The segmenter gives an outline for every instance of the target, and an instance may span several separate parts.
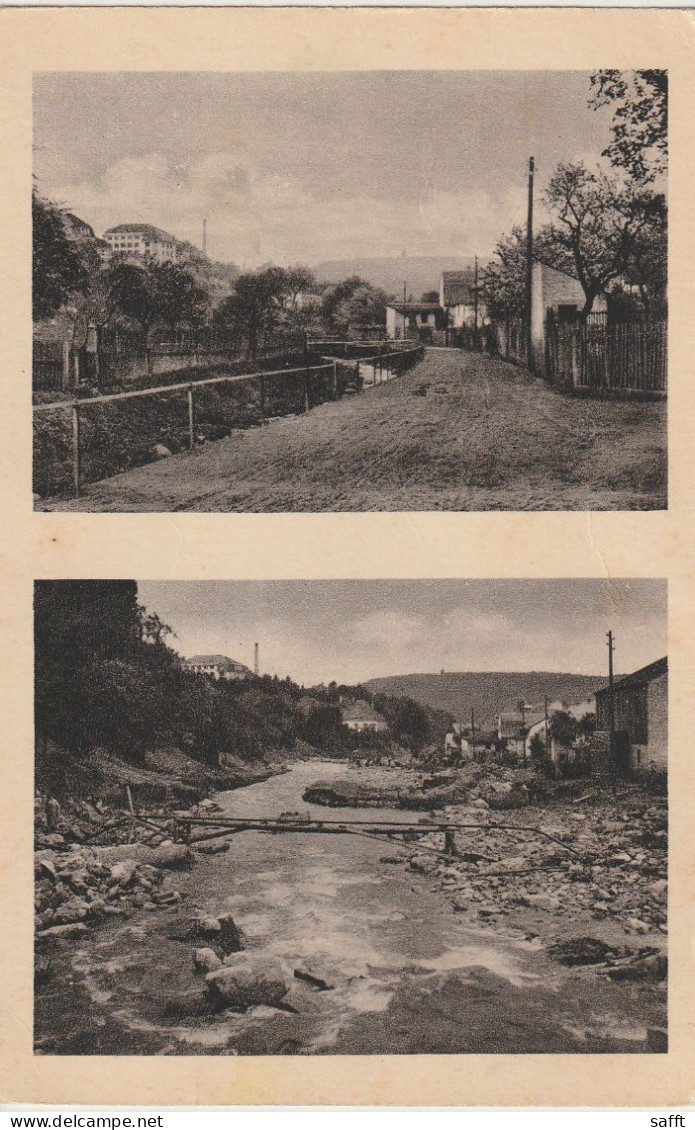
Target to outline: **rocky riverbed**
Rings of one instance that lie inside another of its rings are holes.
[[[189,850],[181,845],[92,847],[55,845],[37,853],[37,891],[54,915],[37,922],[36,1051],[46,1054],[281,1054],[447,1052],[637,1052],[665,1050],[665,808],[663,802],[631,788],[609,796],[545,800],[500,812],[469,790],[466,799],[436,811],[471,826],[456,833],[456,857],[444,857],[441,833],[428,830],[417,845],[340,835],[242,833]],[[287,774],[213,798],[227,816],[277,816],[289,810],[321,815],[302,799],[315,780],[330,781],[337,789],[375,782],[350,766],[298,764]],[[413,812],[365,809],[359,816],[413,821]],[[521,830],[531,824],[546,828],[549,840]],[[384,788],[393,787],[392,770],[380,770]],[[494,825],[515,823],[515,833]]]

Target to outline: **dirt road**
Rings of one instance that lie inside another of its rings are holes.
[[[280,418],[261,428],[237,432],[225,439],[89,486],[80,502],[54,500],[38,504],[45,510],[123,511],[288,512],[438,510],[642,510],[666,508],[666,408],[664,403],[612,402],[573,398],[558,393],[514,366],[474,354],[431,350],[421,364],[402,378],[334,403],[323,404],[304,416]]]

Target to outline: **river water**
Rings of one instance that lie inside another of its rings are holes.
[[[186,913],[196,908],[212,916],[230,910],[245,936],[247,951],[279,961],[290,989],[282,1011],[261,1005],[242,1014],[201,1015],[173,1021],[164,1017],[161,1002],[173,992],[200,994],[202,978],[192,970],[193,945],[170,940],[162,912],[143,913],[125,924],[94,932],[73,956],[73,971],[85,980],[93,1009],[100,1009],[159,1054],[292,1054],[431,1051],[578,1051],[562,1008],[557,1016],[558,992],[544,988],[543,957],[532,944],[467,929],[429,877],[409,871],[403,861],[409,849],[348,834],[261,833],[252,830],[232,836],[226,854],[201,856],[189,875],[171,875],[166,882],[182,891]],[[384,809],[330,809],[307,805],[301,797],[307,785],[361,773],[355,766],[314,762],[295,764],[288,772],[214,798],[226,816],[271,817],[296,810],[316,817],[411,820],[413,814]],[[331,987],[321,991],[294,976],[306,965]],[[112,1050],[123,1051],[123,1035]]]

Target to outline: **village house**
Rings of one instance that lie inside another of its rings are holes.
[[[362,700],[348,701],[341,702],[341,723],[350,730],[357,732],[370,732],[379,733],[388,731],[388,725],[382,715],[368,703]]]
[[[182,667],[191,673],[207,675],[217,680],[230,681],[243,680],[251,677],[253,673],[250,668],[224,655],[214,654],[210,655],[195,655],[182,661]]]
[[[479,299],[476,311],[475,290],[473,279],[469,272],[461,271],[445,271],[441,273],[439,293],[440,297],[440,305],[447,313],[448,327],[453,329],[466,327],[475,328],[477,317],[477,326],[483,325],[488,318],[484,303]]]
[[[386,305],[386,330],[388,339],[401,340],[407,338],[426,341],[432,339],[435,330],[444,328],[446,321],[446,313],[437,302],[400,302]]]
[[[613,771],[624,777],[637,776],[652,769],[665,770],[667,766],[668,717],[668,659],[664,657],[614,682],[612,697],[609,686],[596,692],[596,734],[613,734],[611,757]]]
[[[533,264],[531,315],[531,335],[533,350],[537,365],[542,368],[544,364],[547,326],[550,319],[559,324],[571,324],[577,322],[585,304],[585,294],[579,280],[571,274],[538,261]],[[593,302],[592,315],[605,315],[607,311],[607,303],[605,295],[599,295]]]
[[[499,714],[497,722],[497,737],[500,744],[505,748],[506,752],[515,754],[521,761],[527,757],[527,738],[529,731],[545,720],[544,712],[529,711],[525,712],[507,712]]]
[[[447,732],[444,739],[444,760],[448,763],[453,764],[468,759],[472,756],[468,741],[464,735],[463,728],[460,722],[454,722],[451,727]]]
[[[103,238],[108,244],[113,254],[150,259],[158,263],[177,262],[179,255],[178,241],[172,235],[152,225],[135,223],[124,223],[109,229],[104,233]]]

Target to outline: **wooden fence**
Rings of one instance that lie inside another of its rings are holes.
[[[557,387],[600,395],[629,393],[665,396],[667,381],[667,329],[664,321],[646,321],[611,325],[596,321],[585,324],[547,324],[544,364],[546,378]]]
[[[51,390],[64,389],[70,387],[73,373],[73,362],[72,349],[69,343],[60,341],[42,341],[34,340],[32,352],[32,368],[34,388],[38,390]]]
[[[403,348],[387,353],[381,350],[375,355],[372,346],[372,356],[349,361],[333,358],[316,365],[258,373],[223,376],[80,399],[61,401],[34,406],[34,419],[49,413],[69,414],[72,484],[74,496],[79,498],[84,479],[82,426],[85,414],[95,407],[160,397],[185,397],[186,413],[186,446],[192,450],[198,439],[198,401],[201,394],[213,387],[246,384],[255,388],[254,423],[262,424],[269,416],[285,414],[289,402],[291,411],[306,412],[326,400],[337,399],[349,391],[356,391],[363,386],[359,366],[372,362],[376,384],[386,370],[398,375],[416,364],[424,354],[424,347]],[[277,397],[278,385],[294,385],[280,409],[272,403]],[[37,440],[35,434],[35,462]]]
[[[103,388],[149,375],[160,375],[185,369],[206,369],[218,364],[248,357],[248,344],[241,335],[211,328],[195,330],[154,331],[147,335],[141,330],[118,327],[101,331],[98,350],[94,332],[90,331],[85,344],[79,348],[69,341],[33,341],[33,388],[41,391],[74,388],[87,384]],[[303,332],[288,332],[260,335],[253,359],[269,363],[286,355],[306,352],[306,336]]]

